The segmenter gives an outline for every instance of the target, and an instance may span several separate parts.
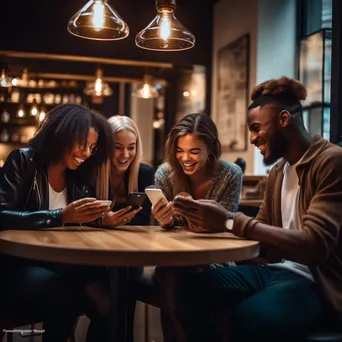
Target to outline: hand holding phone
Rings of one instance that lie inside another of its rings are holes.
[[[152,213],[155,218],[160,224],[162,226],[166,227],[170,227],[174,225],[173,216],[172,218],[173,212],[173,203],[168,201],[166,197],[160,189],[154,188],[145,188],[145,192],[152,204]]]
[[[89,222],[104,215],[104,213],[108,212],[110,209],[109,205],[111,201],[104,206],[103,203],[99,203],[95,198],[85,198],[74,201],[62,209],[62,224],[69,223],[84,223]]]
[[[128,206],[124,208],[116,211],[115,212],[111,211],[105,214],[102,218],[102,222],[103,226],[113,228],[122,225],[128,224],[132,219],[141,209],[141,208],[132,211],[130,207],[129,208]]]

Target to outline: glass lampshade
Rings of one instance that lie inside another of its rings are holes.
[[[152,81],[152,77],[147,75],[146,74],[144,78],[144,82],[133,94],[134,96],[145,99],[154,98],[158,97],[158,93],[157,89],[153,86]]]
[[[84,90],[84,94],[92,96],[108,96],[112,95],[113,92],[109,85],[102,80],[103,73],[102,69],[98,68],[96,72],[96,78],[94,82],[88,82],[85,89]]]
[[[90,0],[83,8],[70,18],[67,28],[70,33],[76,36],[83,38],[97,40],[118,40],[126,38],[129,34],[129,28],[125,21],[109,6],[106,0]]]
[[[137,46],[144,49],[160,51],[173,51],[186,50],[192,48],[195,44],[195,36],[183,26],[174,15],[174,12],[176,7],[175,0],[157,0],[156,3],[157,15],[149,25],[143,30],[137,34],[135,41]]]
[[[3,87],[8,87],[12,86],[12,78],[8,77],[6,69],[5,68],[1,70],[0,79],[0,86]]]

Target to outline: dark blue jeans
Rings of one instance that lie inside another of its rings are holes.
[[[243,266],[219,268],[197,274],[191,275],[182,283],[177,292],[177,313],[187,335],[189,342],[220,342],[222,338],[222,323],[219,318],[226,317],[225,326],[228,330],[229,340],[237,342],[251,342],[255,341],[266,342],[294,341],[298,338],[305,336],[319,322],[324,318],[324,304],[317,290],[315,283],[290,271],[266,266],[244,265]]]
[[[91,319],[94,318],[96,329],[92,323],[91,330],[108,335],[103,328],[106,322],[97,317],[96,310],[92,302],[84,297],[84,290],[86,285],[94,282],[101,281],[109,283],[109,279],[105,268],[42,262],[23,259],[5,256],[0,256],[0,269],[2,277],[1,284],[0,301],[2,308],[7,308],[19,314],[44,321],[44,329],[43,342],[60,342],[67,341],[75,322],[76,317],[82,312],[86,313]],[[99,341],[98,336],[92,341]],[[7,327],[10,329],[14,327]]]

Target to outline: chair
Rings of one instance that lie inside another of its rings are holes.
[[[159,292],[154,280],[153,279],[151,270],[155,268],[145,268],[149,271],[143,273],[137,281],[132,284],[132,292],[134,295],[135,300],[137,300],[145,304],[145,308],[144,313],[145,317],[144,324],[144,341],[149,342],[149,308],[148,310],[149,305],[160,308]]]

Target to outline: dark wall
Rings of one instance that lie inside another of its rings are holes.
[[[188,51],[176,52],[159,52],[143,50],[135,46],[134,39],[136,34],[150,23],[155,16],[154,0],[109,0],[108,2],[130,26],[130,34],[128,38],[120,41],[105,42],[88,40],[75,37],[68,33],[66,28],[69,18],[81,8],[86,2],[82,0],[34,0],[32,1],[5,1],[2,5],[2,18],[0,22],[1,33],[0,50],[11,50],[37,52],[65,54],[149,61],[158,61],[169,62],[179,65],[201,64],[210,67],[211,63],[212,39],[212,13],[214,1],[208,0],[177,0],[176,16],[196,37],[196,46]]]

